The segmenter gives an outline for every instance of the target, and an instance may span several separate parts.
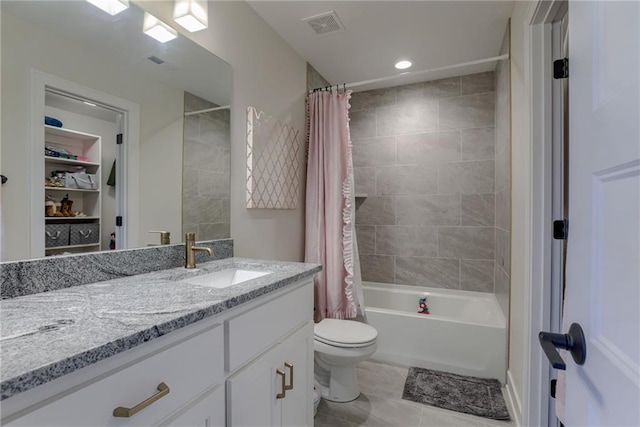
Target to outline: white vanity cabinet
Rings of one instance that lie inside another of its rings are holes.
[[[312,421],[312,406],[311,391],[313,387],[309,369],[310,346],[313,332],[312,324],[306,324],[227,380],[227,426],[301,426],[310,425]]]
[[[310,283],[250,312],[228,320],[224,325],[229,333],[228,352],[228,370],[234,372],[227,380],[227,426],[299,426],[312,425],[313,415],[313,325],[312,318],[313,287]],[[244,366],[237,370],[236,366]]]
[[[313,281],[308,278],[286,288],[258,298],[217,315],[183,328],[3,401],[1,424],[9,426],[118,426],[230,427],[235,426],[313,426]],[[120,407],[119,413],[130,413],[130,417],[115,417],[114,410]],[[284,391],[281,399],[275,395]]]
[[[52,402],[32,411],[7,424],[11,426],[65,426],[69,427],[108,426],[136,426],[157,425],[183,407],[190,407],[192,402],[212,390],[224,388],[223,353],[224,338],[222,325],[218,324],[191,337],[181,339],[176,343],[149,356],[123,365],[80,386],[61,391],[51,398]],[[115,417],[116,408],[121,408],[122,415]],[[220,402],[224,405],[224,396],[220,394]],[[132,412],[129,417],[125,412]]]

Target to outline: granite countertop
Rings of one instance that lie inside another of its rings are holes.
[[[0,380],[0,401],[136,346],[284,287],[320,271],[320,266],[311,264],[232,258],[198,264],[198,269],[188,270],[182,267],[18,297],[0,301]],[[273,273],[222,289],[189,284],[187,279],[228,268],[241,268],[251,270],[267,270]]]

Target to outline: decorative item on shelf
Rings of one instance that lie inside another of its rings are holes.
[[[45,115],[44,120],[45,125],[47,125],[55,127],[59,127],[59,128],[63,127],[63,123],[59,120],[53,117],[47,116],[46,117]]]
[[[73,201],[69,199],[69,197],[67,193],[61,201],[62,211],[62,215],[66,217],[75,217],[75,213],[72,211]]]
[[[426,296],[422,298],[419,298],[419,305],[420,311],[419,309],[418,314],[430,314],[429,309],[427,305],[427,298]]]
[[[110,234],[110,241],[109,246],[110,250],[115,250],[116,248],[116,234],[117,233],[113,232],[111,233]]]
[[[52,146],[48,145],[50,146],[45,146],[45,156],[73,160],[77,160],[78,156],[64,149]]]

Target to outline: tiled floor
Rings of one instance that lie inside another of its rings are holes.
[[[401,399],[408,369],[374,362],[367,361],[357,365],[357,373],[362,395],[356,401],[345,403],[335,403],[322,400],[318,409],[318,413],[315,419],[315,427],[342,427],[365,426],[372,427],[376,426],[393,427],[457,427],[461,426],[484,427],[514,427],[515,423],[511,421],[498,421],[459,413]]]

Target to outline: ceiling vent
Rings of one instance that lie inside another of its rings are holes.
[[[159,65],[163,64],[165,61],[160,58],[159,58],[155,56],[151,56],[147,58],[147,59],[156,64]]]
[[[345,28],[334,10],[328,12],[316,15],[302,19],[302,21],[306,21],[317,35],[324,35],[342,32],[344,32]]]

